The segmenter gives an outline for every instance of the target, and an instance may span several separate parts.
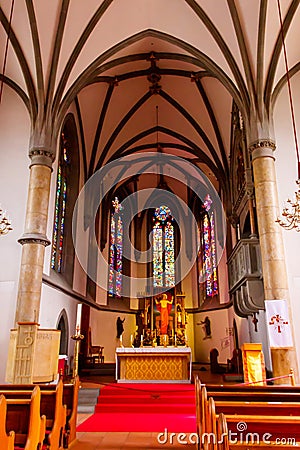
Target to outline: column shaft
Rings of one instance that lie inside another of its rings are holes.
[[[23,243],[18,293],[17,305],[15,318],[15,322],[37,322],[39,317],[41,287],[43,270],[45,245],[49,244],[46,234],[48,211],[48,205],[50,188],[51,170],[49,167],[40,165],[32,165],[30,171],[30,175],[28,197],[25,225],[25,232],[19,242]]]
[[[11,333],[11,342],[15,342],[13,351],[9,352],[8,363],[8,367],[12,367],[12,380],[14,384],[32,383],[34,374],[34,365],[38,328],[44,259],[45,247],[50,244],[46,236],[50,187],[52,158],[51,153],[43,150],[35,150],[31,153],[32,163],[30,170],[29,187],[28,194],[24,235],[18,240],[22,245],[22,252],[19,281],[17,303],[15,318],[17,332],[16,339]]]

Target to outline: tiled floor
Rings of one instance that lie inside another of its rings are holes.
[[[112,433],[98,432],[94,432],[92,433],[77,433],[77,441],[69,447],[72,450],[98,450],[103,449],[107,450],[111,449],[120,450],[128,450],[132,449],[137,450],[144,449],[148,450],[167,449],[196,449],[195,445],[183,443],[178,443],[176,436],[167,438],[166,440],[164,435],[159,443],[157,433],[119,432]],[[188,436],[184,437],[180,436],[181,441],[189,442],[190,437],[193,443],[193,436]]]
[[[176,450],[181,449],[196,449],[195,436],[191,435],[183,436],[158,436],[158,433],[140,432],[116,432],[112,433],[108,432],[77,432],[77,440],[70,445],[70,450],[145,450],[172,449]],[[197,374],[202,382],[222,383],[222,378],[218,375],[211,375],[209,371],[200,371],[193,374]],[[82,382],[82,386],[87,387],[92,387],[99,386],[102,380],[105,383],[112,380],[105,379],[101,378],[91,378]],[[84,414],[78,414],[78,424],[83,422],[90,415]]]

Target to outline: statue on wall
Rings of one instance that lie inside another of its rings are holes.
[[[168,296],[164,292],[160,297],[155,299],[155,301],[157,308],[160,313],[160,334],[167,334],[168,330],[169,319],[169,315],[171,311],[173,301],[173,297],[172,296],[172,300],[168,300]]]
[[[205,335],[206,336],[202,339],[207,339],[212,337],[211,334],[211,325],[210,320],[208,316],[206,316],[203,322],[202,320],[201,323],[202,324],[204,325],[203,328]]]
[[[120,336],[121,338],[123,331],[124,333],[124,328],[123,324],[125,320],[125,317],[122,321],[120,317],[118,317],[117,320],[116,324],[117,328],[117,338],[120,339]]]

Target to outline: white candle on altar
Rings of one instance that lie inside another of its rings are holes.
[[[81,324],[82,308],[82,303],[81,303],[77,305],[77,312],[76,321],[76,325],[75,329],[79,331],[78,334],[80,334]]]
[[[131,333],[130,340],[131,346],[133,346],[133,336]]]

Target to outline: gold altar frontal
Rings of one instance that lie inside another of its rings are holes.
[[[187,383],[191,382],[191,371],[192,359],[190,347],[155,347],[125,348],[120,347],[116,349],[116,378],[117,382],[148,382],[165,383],[170,382],[183,383]]]

